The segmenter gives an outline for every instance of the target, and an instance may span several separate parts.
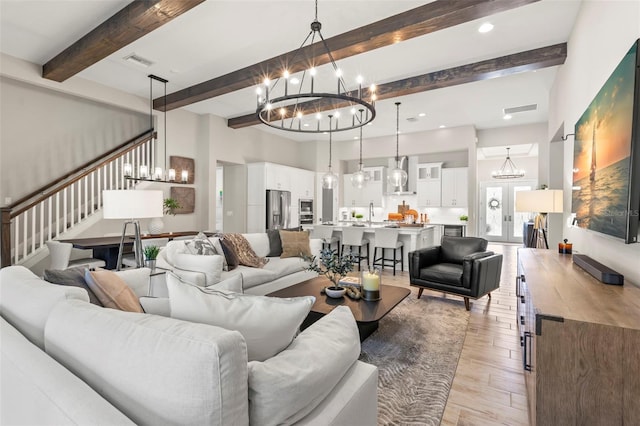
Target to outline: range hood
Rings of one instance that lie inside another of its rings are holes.
[[[409,173],[409,156],[404,156],[399,158],[399,167],[406,172],[408,177],[407,181],[404,186],[398,187],[393,187],[387,183],[387,191],[385,195],[393,196],[396,195],[415,195],[416,193],[408,190],[410,176]],[[389,159],[389,166],[390,170],[395,169],[396,167],[396,162],[395,158]]]

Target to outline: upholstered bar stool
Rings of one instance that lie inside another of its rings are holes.
[[[393,275],[396,276],[396,264],[401,263],[401,270],[403,270],[404,263],[403,260],[404,257],[403,242],[398,240],[399,233],[399,229],[395,228],[377,228],[375,231],[375,241],[373,257],[374,260],[373,265],[375,266],[379,265],[383,270],[385,265],[385,261],[389,261],[393,267]],[[393,258],[385,258],[385,250],[393,250]],[[379,258],[376,258],[378,248],[381,249],[381,254]],[[397,259],[397,250],[400,249],[400,259]]]
[[[337,254],[340,255],[340,238],[333,236],[334,228],[333,226],[323,225],[314,225],[313,234],[314,238],[322,239],[323,245],[323,249],[327,247],[331,248],[331,247],[335,242],[336,246]]]
[[[370,266],[369,255],[369,240],[364,237],[364,228],[360,227],[352,227],[346,226],[342,228],[342,253],[346,252],[344,247],[348,247],[353,254],[353,248],[357,246],[358,250],[356,255],[358,259],[358,270],[361,270],[361,263],[363,259],[366,259],[367,266]],[[363,246],[366,246],[366,256],[361,255]]]

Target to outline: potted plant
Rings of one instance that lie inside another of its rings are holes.
[[[170,214],[175,216],[177,212],[177,210],[181,208],[182,207],[178,201],[176,199],[172,198],[165,198],[163,202],[163,209],[165,215]]]
[[[154,245],[151,245],[144,247],[143,252],[145,258],[145,262],[146,266],[152,270],[152,273],[155,269],[157,256],[160,250],[160,248]]]
[[[346,290],[340,283],[341,279],[353,270],[353,264],[357,261],[355,256],[350,252],[344,253],[338,257],[337,251],[329,248],[324,248],[320,253],[319,257],[314,256],[309,259],[307,259],[310,263],[306,270],[313,271],[328,278],[333,285],[325,288],[325,292],[328,296],[337,298],[343,296]]]
[[[461,215],[459,218],[460,221],[468,221],[468,216],[466,215]]]

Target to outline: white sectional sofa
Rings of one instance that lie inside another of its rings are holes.
[[[268,255],[270,251],[270,243],[267,233],[245,233],[244,236],[257,256],[269,258],[268,264],[261,268],[257,268],[241,265],[230,271],[224,271],[220,264],[213,264],[210,256],[189,255],[186,246],[187,240],[177,240],[171,241],[160,251],[157,262],[158,267],[171,270],[186,281],[202,286],[215,284],[210,277],[216,275],[218,280],[224,280],[241,273],[243,277],[243,289],[245,293],[257,295],[264,295],[317,276],[315,272],[307,271],[308,262],[298,257],[281,258]],[[310,250],[312,255],[319,255],[322,245],[322,239],[309,239]],[[167,296],[165,288],[154,288],[154,295],[161,296]],[[211,241],[217,237],[210,237]]]
[[[240,332],[155,315],[119,311],[90,304],[86,289],[48,284],[20,265],[0,269],[1,361],[0,424],[61,425],[65,424],[234,425],[302,424],[315,425],[374,425],[377,419],[377,367],[355,360],[349,361],[328,389],[318,392],[313,379],[325,384],[332,371],[322,361],[334,362],[337,354],[324,354],[327,338],[343,339],[355,333],[345,344],[352,352],[358,332],[348,308],[339,308],[299,334],[286,349],[264,362],[247,361],[247,347]],[[139,297],[147,294],[149,270],[143,269],[119,273]],[[287,389],[286,376],[294,379],[298,374],[306,374],[311,383],[301,383],[309,390]]]

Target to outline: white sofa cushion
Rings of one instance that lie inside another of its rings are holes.
[[[96,390],[137,424],[158,425],[248,425],[248,410],[246,345],[240,333],[206,325],[189,323],[159,316],[111,310],[76,301],[59,302],[51,313],[45,329],[45,348],[49,354]]]
[[[248,360],[265,360],[280,352],[290,344],[315,301],[315,297],[311,296],[292,298],[280,298],[233,293],[210,288],[204,289],[194,286],[167,281],[172,317],[189,321],[204,323],[239,331],[247,341]]]
[[[175,261],[174,265],[176,269],[187,271],[200,272],[204,274],[206,278],[205,281],[207,285],[217,284],[221,280],[221,276],[223,269],[224,256],[218,255],[194,255],[186,253],[177,253],[175,256]]]
[[[145,267],[143,268],[133,268],[115,272],[134,292],[138,297],[147,296],[149,292],[151,270]]]
[[[329,314],[322,318],[298,335],[288,347],[277,355],[263,362],[249,361],[249,395],[250,423],[263,426],[293,423],[307,415],[327,396],[356,361],[360,354],[360,341],[356,322],[349,308],[345,306],[338,306]]]
[[[0,314],[31,341],[42,349],[44,345],[44,335],[45,325],[49,314],[56,304],[63,300],[74,299],[89,302],[89,297],[87,291],[78,287],[62,286],[49,283],[39,278],[28,269],[22,266],[11,266],[0,269]]]
[[[246,233],[242,234],[249,243],[251,247],[255,253],[258,257],[267,257],[270,251],[269,239],[267,233]]]
[[[2,376],[0,394],[0,425],[81,425],[86,424],[131,425],[135,424],[79,378],[74,375],[36,346],[30,342],[4,319],[0,318],[0,369]]]

